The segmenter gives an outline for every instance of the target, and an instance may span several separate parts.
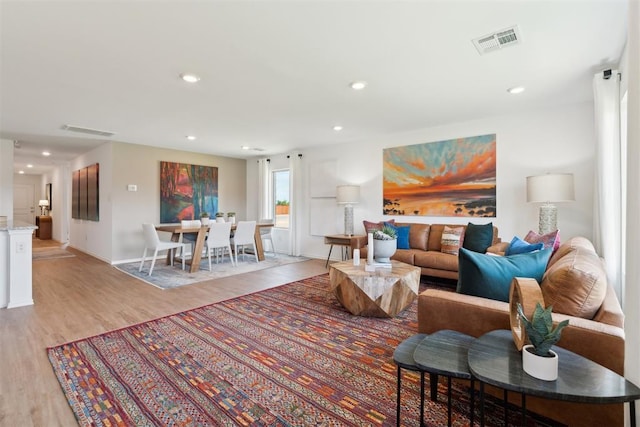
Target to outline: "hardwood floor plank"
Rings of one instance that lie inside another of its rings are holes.
[[[0,426],[71,426],[77,423],[54,374],[46,354],[46,348],[220,301],[269,288],[327,272],[323,260],[312,260],[166,290],[159,289],[134,278],[99,260],[69,247],[76,257],[38,260],[33,262],[33,306],[10,309],[0,309],[0,364],[2,371],[0,378]],[[59,246],[58,241],[33,239],[33,248]]]

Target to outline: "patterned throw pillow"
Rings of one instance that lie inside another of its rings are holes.
[[[371,233],[376,230],[381,230],[386,222],[388,224],[394,225],[396,219],[392,219],[387,221],[374,222],[363,220],[363,225],[365,230],[365,234]]]
[[[560,240],[559,229],[554,231],[543,235],[541,235],[533,231],[529,231],[527,235],[525,236],[524,241],[531,244],[543,243],[545,249],[552,248],[552,252],[554,252],[559,248],[560,244]]]
[[[464,239],[465,226],[455,227],[444,226],[441,242],[441,252],[454,255],[459,255],[459,250]]]

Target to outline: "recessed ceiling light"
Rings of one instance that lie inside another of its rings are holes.
[[[27,164],[27,168],[33,168],[33,165],[31,164]]]
[[[196,136],[190,135],[189,135],[185,137],[187,138],[187,139],[191,141],[196,140]]]
[[[43,151],[42,154],[44,156],[50,156],[51,154],[51,153],[47,151]]]
[[[200,77],[194,74],[188,73],[181,73],[180,76],[180,78],[186,82],[191,83],[195,83],[199,81],[200,81]]]
[[[23,171],[25,170],[21,170],[17,173],[22,174],[26,173]]]
[[[525,91],[525,88],[521,86],[516,86],[518,87],[513,87],[508,89],[507,91],[511,94],[519,94]]]
[[[344,128],[342,126],[338,125],[337,125],[333,127],[333,130],[336,131],[340,131]]]
[[[250,150],[250,147],[248,146],[241,146],[241,149],[244,150]]]
[[[368,84],[364,81],[357,81],[352,83],[351,83],[350,87],[355,90],[360,90],[364,89],[367,85]]]

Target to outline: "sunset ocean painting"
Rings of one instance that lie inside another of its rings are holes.
[[[496,134],[485,135],[383,149],[383,215],[447,216],[454,217],[496,217]]]

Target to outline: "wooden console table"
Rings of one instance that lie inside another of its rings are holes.
[[[35,233],[36,237],[42,240],[48,240],[52,239],[52,217],[43,215],[41,216],[36,216],[36,224],[37,228]]]

